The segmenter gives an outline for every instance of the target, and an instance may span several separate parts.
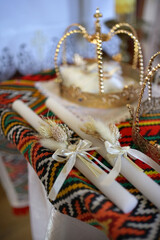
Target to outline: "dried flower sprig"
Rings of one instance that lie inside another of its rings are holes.
[[[90,117],[89,116],[89,121],[86,122],[81,129],[83,131],[87,134],[92,135],[95,137],[100,139],[104,141],[108,141],[113,144],[119,145],[119,140],[121,136],[119,131],[117,127],[113,124],[104,123],[99,120],[96,120]]]
[[[70,140],[73,133],[73,131],[68,128],[65,124],[57,124],[55,119],[53,118],[51,119],[47,117],[48,118],[46,118],[42,116],[42,118],[44,122],[41,126],[39,130],[40,136],[39,134],[40,143],[45,147],[50,149],[51,150],[55,150],[58,148],[65,148],[68,144]]]
[[[66,125],[67,124],[57,124],[55,119],[46,118],[42,117],[45,123],[42,125],[41,126],[39,131],[41,136],[41,137],[48,138],[53,138],[57,141],[59,142],[63,142],[68,141],[69,138],[70,140],[72,133],[73,135],[73,131],[69,129]]]

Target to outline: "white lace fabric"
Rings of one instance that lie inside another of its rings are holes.
[[[1,18],[0,25],[0,81],[9,79],[18,71],[21,75],[31,74],[54,68],[54,55],[57,43],[63,34],[67,26],[73,23],[81,23],[86,26],[86,27],[89,32],[93,30],[94,26],[94,20],[93,15],[98,5],[103,13],[103,22],[108,18],[113,18],[114,14],[114,5],[112,0],[100,4],[98,0],[84,1],[82,5],[80,0],[60,0],[57,2],[50,0],[46,2],[42,0],[16,0],[12,1],[8,0],[0,0],[0,14]],[[104,47],[109,53],[114,54],[118,49],[119,39],[114,38],[113,42],[116,42],[116,46],[109,41]],[[87,51],[82,44],[78,51],[82,55],[90,57],[95,53],[93,46],[89,47]],[[70,40],[70,44],[68,56],[70,57],[72,52],[75,52],[76,45],[73,44],[74,36]],[[105,33],[109,30],[105,29]]]

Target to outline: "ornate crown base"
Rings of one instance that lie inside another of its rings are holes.
[[[156,163],[160,165],[160,145],[156,144],[153,145],[140,134],[140,129],[136,127],[135,121],[134,123],[133,121],[132,132],[132,136],[133,140],[135,143],[140,149],[143,152],[147,155],[151,157],[151,158],[155,160]],[[150,102],[148,99],[141,104],[141,110],[140,115],[145,114],[143,113],[155,112],[160,111],[160,98],[155,98],[153,97]]]
[[[81,92],[82,91],[78,88],[74,87],[67,87],[63,85],[61,85],[61,96],[70,101],[82,106],[90,107],[95,108],[110,108],[124,106],[125,104],[134,102],[137,98],[140,91],[138,84],[134,84],[136,85],[131,85],[127,87],[124,88],[123,91],[119,92],[103,94],[96,94]]]
[[[133,102],[137,99],[140,91],[140,87],[138,83],[139,73],[138,69],[133,69],[131,65],[125,64],[121,64],[123,75],[124,76],[132,78],[135,82],[134,84],[124,87],[122,91],[109,93],[95,94],[93,93],[83,92],[77,87],[72,87],[74,86],[68,87],[62,84],[61,82],[60,88],[61,92],[61,96],[70,101],[82,106],[90,107],[95,108],[111,108],[120,107]]]

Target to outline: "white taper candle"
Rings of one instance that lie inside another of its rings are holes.
[[[70,112],[64,107],[55,101],[51,98],[48,98],[46,102],[47,107],[51,110],[62,120],[73,130],[78,134],[81,138],[90,140],[92,143],[94,139],[94,146],[96,146],[96,142],[97,142],[95,139],[88,135],[87,135],[80,130],[79,126],[82,124],[78,118],[77,118]],[[106,194],[105,195],[109,197],[109,199],[113,201],[119,208],[123,209],[124,212],[131,211],[134,207],[134,203],[135,205],[137,200],[133,196],[119,184],[115,181],[109,186],[105,186],[105,190]],[[104,193],[104,189],[103,188],[103,192],[99,185],[99,188],[96,184],[94,178],[92,181],[92,183]],[[86,176],[82,169],[77,168]],[[119,190],[119,191],[117,190],[118,188]],[[131,201],[131,202],[128,201],[132,200]],[[93,177],[93,173],[92,176]],[[121,194],[120,192],[121,190]],[[125,209],[126,207],[126,211]]]
[[[39,132],[41,124],[45,124],[46,126],[46,124],[37,114],[33,112],[33,110],[28,107],[25,103],[20,100],[15,100],[17,101],[14,101],[12,105],[12,109],[18,113],[19,113],[19,115],[23,117],[37,132]]]
[[[111,185],[107,186],[101,183],[101,182],[103,178],[108,173],[106,173],[100,168],[96,165],[95,165],[102,173],[103,174],[99,176],[101,177],[96,177],[90,169],[86,167],[85,162],[84,164],[81,160],[77,160],[75,166],[78,170],[96,186],[100,191],[125,213],[132,211],[137,204],[137,199],[118,183],[114,180]],[[12,106],[15,111],[20,115],[34,128],[39,132],[40,126],[43,122],[44,125],[44,121],[39,117],[26,105],[21,101],[20,100],[16,100],[13,104]],[[51,110],[56,111],[57,116],[61,117],[62,116],[62,120],[66,122],[71,128],[77,132],[74,126],[78,126],[78,123],[74,116],[71,115],[71,119],[70,120],[70,115],[66,114],[69,112],[62,111],[66,109],[61,108],[61,106],[54,104],[56,105],[53,104],[52,99],[47,101],[47,104]],[[65,116],[66,119],[63,118]]]

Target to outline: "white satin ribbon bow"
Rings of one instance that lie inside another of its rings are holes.
[[[76,162],[77,158],[78,158],[85,163],[86,167],[90,167],[89,168],[98,178],[102,172],[101,170],[99,173],[99,167],[94,165],[92,161],[86,156],[88,155],[90,156],[105,169],[109,171],[111,170],[108,168],[97,159],[88,153],[88,151],[99,149],[96,147],[92,147],[91,148],[92,144],[90,141],[86,140],[81,140],[77,143],[79,144],[73,144],[69,145],[67,149],[57,149],[55,153],[52,156],[52,158],[58,162],[62,162],[66,161],[66,163],[56,179],[48,196],[50,199],[55,200],[56,197],[65,180],[70,172],[74,166]]]
[[[130,156],[133,160],[138,159],[147,164],[157,171],[158,172],[160,172],[160,165],[159,165],[149,157],[137,150],[133,149],[132,150],[129,146],[125,147],[121,147],[119,143],[114,145],[108,141],[105,141],[105,147],[108,154],[116,156],[114,157],[116,158],[112,157],[110,159],[108,155],[108,159],[110,163],[114,164],[114,166],[110,172],[107,176],[105,180],[107,185],[109,185],[112,181],[116,179],[116,178],[119,174],[121,170],[121,162],[123,158],[123,157],[127,159],[129,161],[137,168],[142,171],[142,169],[137,166],[128,156]]]

